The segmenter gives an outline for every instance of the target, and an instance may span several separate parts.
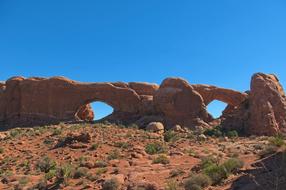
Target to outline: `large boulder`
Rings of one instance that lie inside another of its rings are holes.
[[[155,109],[159,112],[163,114],[166,119],[166,123],[172,126],[176,124],[183,126],[190,127],[194,127],[197,123],[198,119],[207,121],[209,118],[204,102],[200,94],[196,91],[193,88],[187,81],[179,78],[166,78],[162,83],[160,87],[156,92],[154,96],[154,100]]]
[[[146,128],[147,131],[149,131],[157,133],[164,133],[164,125],[160,122],[152,122],[148,124]]]

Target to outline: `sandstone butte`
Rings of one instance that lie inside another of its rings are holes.
[[[179,78],[168,78],[164,80],[160,86],[155,84],[135,82],[125,83],[120,82],[112,83],[86,83],[76,82],[63,77],[44,78],[32,77],[34,78],[13,77],[5,82],[0,83],[0,129],[4,130],[12,127],[31,126],[50,124],[61,122],[92,121],[95,116],[89,103],[98,101],[103,102],[109,105],[114,109],[113,113],[105,118],[106,121],[128,124],[135,123],[141,127],[146,127],[149,122],[161,122],[168,128],[177,125],[188,128],[194,128],[198,126],[205,127],[212,127],[215,125],[220,125],[225,128],[234,129],[249,135],[272,135],[286,132],[286,99],[284,91],[277,77],[271,74],[255,73],[251,80],[250,90],[245,93],[209,85],[204,85],[190,84],[186,80]],[[207,111],[206,106],[214,100],[218,100],[228,104],[221,117],[215,120]]]

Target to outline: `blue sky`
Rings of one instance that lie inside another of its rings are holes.
[[[11,0],[0,0],[0,80],[5,80],[14,75],[47,77],[56,75],[65,76],[78,81],[143,81],[159,83],[168,76],[176,76],[185,78],[191,83],[198,83],[211,84],[243,91],[249,89],[250,76],[256,72],[274,73],[278,75],[282,84],[286,85],[286,0],[182,0],[178,1],[172,0],[96,0],[92,1],[56,0],[27,0],[23,1]],[[110,110],[100,104],[96,109],[96,115],[100,117]],[[209,109],[217,116],[224,105],[217,104]]]

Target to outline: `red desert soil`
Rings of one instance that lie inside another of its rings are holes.
[[[232,157],[236,157],[244,162],[244,167],[227,178],[222,183],[208,187],[209,190],[218,190],[231,189],[233,182],[242,176],[246,175],[245,171],[253,168],[252,164],[260,160],[260,153],[269,143],[268,137],[242,137],[228,138],[206,137],[191,131],[169,133],[171,140],[165,142],[167,133],[163,134],[158,134],[135,128],[128,128],[121,125],[103,124],[64,124],[33,128],[11,129],[10,131],[0,132],[0,189],[69,189],[73,190],[82,189],[102,189],[102,185],[106,180],[115,178],[120,185],[119,189],[143,189],[149,185],[149,189],[184,189],[184,181],[193,174],[200,171],[199,167],[202,159],[206,157],[214,157],[222,162]],[[157,146],[157,152],[149,152],[154,147],[154,142]],[[157,157],[164,158],[160,161],[156,162]]]

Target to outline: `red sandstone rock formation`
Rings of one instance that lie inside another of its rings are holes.
[[[210,119],[206,110],[204,102],[200,94],[196,91],[194,89],[188,82],[182,79],[178,78],[168,78],[163,81],[159,89],[154,96],[154,102],[155,106],[160,113],[163,113],[164,118],[172,125],[177,124],[184,126],[194,126],[198,124],[197,120],[203,120],[207,121]]]
[[[78,113],[77,111],[76,116],[78,120],[89,121],[93,121],[94,119],[94,113],[90,104],[87,104],[79,108]]]
[[[60,121],[73,121],[76,119],[75,115],[82,106],[95,101],[102,101],[113,107],[115,112],[134,113],[138,112],[140,104],[140,97],[135,91],[129,88],[118,87],[110,83],[81,83],[69,80],[62,77],[56,77],[48,79],[38,78],[31,78],[25,79],[21,77],[15,77],[6,81],[6,90],[1,94],[0,111],[2,121],[11,124],[23,123],[32,124],[53,122]]]
[[[222,116],[225,118],[222,124],[225,128],[240,130],[247,134],[264,135],[274,135],[280,132],[286,133],[286,99],[285,94],[281,85],[279,81],[275,75],[269,75],[261,73],[256,73],[258,74],[253,75],[251,82],[251,89],[249,93],[249,98],[240,105],[232,110],[227,110],[229,111]]]
[[[250,104],[250,114],[251,114],[248,132],[251,134],[266,135],[271,135],[276,134],[280,131],[286,132],[286,99],[285,94],[281,85],[278,79],[275,75],[269,75],[258,73],[253,76],[251,82],[251,88],[249,100]]]
[[[94,115],[89,103],[97,101],[101,101],[113,107],[114,112],[105,119],[111,121],[125,123],[137,123],[146,127],[147,122],[161,122],[168,128],[177,124],[182,126],[191,128],[197,126],[201,126],[208,127],[210,123],[215,123],[206,110],[206,106],[213,100],[219,100],[229,104],[221,118],[223,127],[233,128],[239,130],[243,130],[247,133],[254,134],[265,134],[270,135],[281,131],[285,132],[286,120],[286,98],[282,87],[275,76],[258,73],[253,76],[249,95],[232,90],[206,85],[191,85],[185,80],[178,78],[169,78],[164,80],[160,86],[155,84],[143,83],[124,83],[120,82],[112,83],[81,83],[70,80],[63,77],[43,78],[32,78],[14,77],[8,80],[4,83],[0,82],[0,122],[8,127],[15,126],[45,124],[63,121],[71,121],[82,120],[89,121],[93,120]]]
[[[205,104],[207,105],[213,101],[214,100],[218,100],[226,103],[231,106],[237,106],[247,98],[249,96],[245,93],[238,92],[230,89],[228,89],[220,88],[215,86],[205,85],[192,85],[193,88],[201,95],[204,100]]]

